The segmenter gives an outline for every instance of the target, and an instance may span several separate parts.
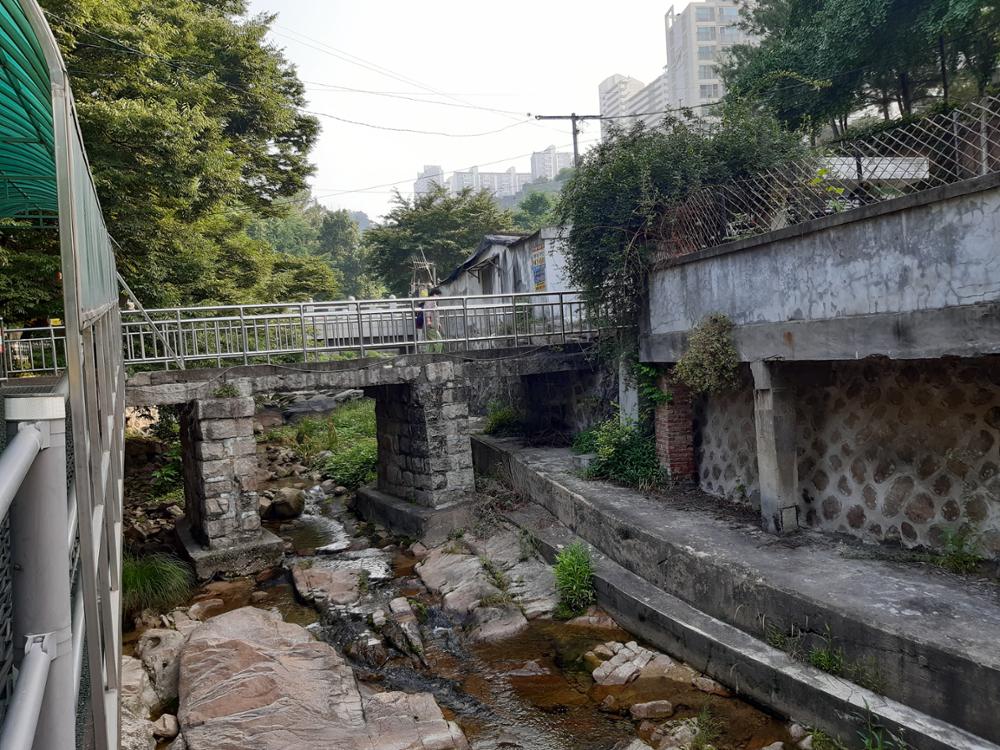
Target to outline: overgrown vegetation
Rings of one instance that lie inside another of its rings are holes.
[[[497,401],[491,401],[488,405],[483,431],[490,435],[501,436],[518,435],[522,430],[523,420],[519,411],[512,405]]]
[[[865,726],[858,732],[862,745],[863,750],[909,750],[909,746],[902,737],[881,726],[876,720],[869,709],[865,717]]]
[[[155,496],[162,497],[175,492],[181,486],[183,479],[182,448],[178,438],[168,445],[166,450],[162,455],[162,464],[152,472],[152,487]]]
[[[975,572],[982,561],[978,536],[974,528],[966,525],[958,529],[945,531],[942,550],[934,559],[935,564],[957,574],[967,575]]]
[[[554,615],[560,619],[568,619],[580,615],[594,602],[596,598],[593,579],[593,566],[589,550],[582,542],[574,542],[561,550],[556,557],[555,569],[556,585],[560,598]]]
[[[697,732],[690,745],[691,750],[708,750],[715,747],[715,743],[722,737],[724,728],[723,721],[711,711],[710,707],[706,706],[699,713],[696,720]]]
[[[326,460],[323,469],[324,476],[349,489],[355,489],[374,480],[376,475],[378,456],[377,442],[375,438],[358,438],[352,442],[343,441],[335,448],[332,456]]]
[[[784,130],[775,118],[736,101],[724,108],[714,124],[691,118],[666,118],[661,129],[651,130],[639,124],[628,130],[616,130],[589,151],[564,188],[556,212],[561,224],[569,226],[567,270],[572,286],[581,289],[594,314],[602,315],[605,323],[621,328],[621,346],[632,346],[644,295],[636,292],[645,288],[649,264],[660,242],[669,234],[668,210],[698,187],[746,175],[801,155],[805,151],[798,134]]]
[[[374,401],[366,398],[344,403],[326,417],[307,417],[293,424],[285,425],[271,430],[262,437],[263,441],[292,449],[302,462],[308,465],[313,465],[324,451],[336,452],[345,447],[375,439],[376,429]]]
[[[726,315],[714,314],[708,316],[688,333],[688,347],[672,371],[673,377],[696,393],[705,394],[715,394],[734,389],[739,383],[739,357],[732,340],[733,323]]]
[[[771,646],[785,652],[794,659],[806,662],[816,668],[835,676],[842,677],[876,693],[884,694],[886,686],[882,673],[874,658],[857,661],[851,661],[846,658],[843,649],[835,643],[835,639],[829,628],[806,652],[806,634],[796,626],[791,626],[787,632],[773,625],[769,624],[764,627],[765,641]]]
[[[524,497],[512,487],[509,479],[496,476],[476,476],[477,501],[474,510],[475,517],[473,531],[479,538],[487,538],[493,534],[506,523],[504,515],[524,504]]]
[[[654,437],[633,424],[622,424],[618,417],[614,417],[597,426],[587,433],[580,433],[574,442],[574,450],[597,453],[586,470],[586,477],[594,479],[603,479],[642,489],[648,489],[661,485],[664,481],[664,470],[659,466]]]
[[[122,609],[125,616],[130,617],[146,609],[151,609],[157,612],[164,612],[185,602],[191,593],[193,581],[190,569],[184,562],[172,556],[161,553],[139,556],[126,551],[122,564]]]

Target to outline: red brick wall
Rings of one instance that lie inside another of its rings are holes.
[[[667,376],[661,376],[660,389],[672,394],[672,398],[669,402],[658,405],[655,412],[655,432],[657,453],[661,464],[668,472],[671,479],[677,481],[697,481],[697,473],[694,449],[694,425],[691,393],[685,386],[674,383],[667,383]]]

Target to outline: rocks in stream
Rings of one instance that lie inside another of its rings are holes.
[[[176,699],[178,694],[179,656],[186,639],[185,635],[175,630],[159,628],[145,631],[140,637],[136,646],[136,652],[150,678],[160,706],[164,706]]]
[[[469,747],[459,726],[446,720],[430,694],[378,693],[363,700],[350,667],[331,645],[315,640],[305,629],[256,608],[246,607],[214,617],[192,634],[181,656],[179,721],[189,750],[283,750],[294,747],[300,750],[391,750],[402,748],[464,749]]]
[[[308,602],[316,604],[330,604],[343,605],[355,603],[360,595],[360,582],[358,569],[336,568],[316,565],[308,566],[297,564],[292,567],[293,584],[298,595]]]
[[[490,642],[507,638],[516,634],[528,626],[528,621],[519,609],[507,607],[489,607],[479,607],[473,611],[470,625],[469,640]]]
[[[150,709],[158,700],[147,673],[138,659],[128,656],[123,656],[121,670],[121,725],[120,750],[154,750],[155,742],[153,731],[153,722],[149,720]]]
[[[288,520],[296,518],[302,514],[306,506],[306,495],[303,490],[290,487],[282,487],[276,491],[266,511],[268,518],[279,520]]]

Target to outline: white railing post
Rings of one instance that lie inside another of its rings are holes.
[[[0,740],[0,746],[11,749],[60,750],[75,746],[75,697],[71,586],[69,565],[70,551],[67,545],[69,520],[67,478],[66,421],[66,399],[61,395],[6,398],[7,429],[14,436],[21,430],[38,430],[40,449],[22,482],[10,511],[12,560],[14,572],[13,589],[14,636],[16,646],[23,649],[20,679],[27,680],[22,691],[15,687],[15,700],[8,715],[8,722],[20,713],[20,719],[8,730],[17,736],[8,737],[6,724]]]

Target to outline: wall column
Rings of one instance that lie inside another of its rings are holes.
[[[796,446],[796,431],[794,394],[776,363],[758,361],[751,363],[754,385],[755,424],[761,507],[761,521],[763,530],[779,534],[798,529],[798,510],[799,506]]]
[[[691,391],[683,384],[670,382],[668,373],[660,376],[659,386],[663,392],[671,394],[671,399],[655,406],[654,424],[657,455],[662,467],[666,469],[671,480],[682,482],[697,482],[697,472],[694,451],[693,397]]]
[[[200,579],[212,577],[216,573],[251,573],[277,563],[283,552],[281,541],[262,527],[258,508],[256,443],[253,433],[254,402],[252,398],[233,397],[198,400],[189,403],[181,414],[181,426],[185,495],[185,522],[179,525],[179,532]]]

